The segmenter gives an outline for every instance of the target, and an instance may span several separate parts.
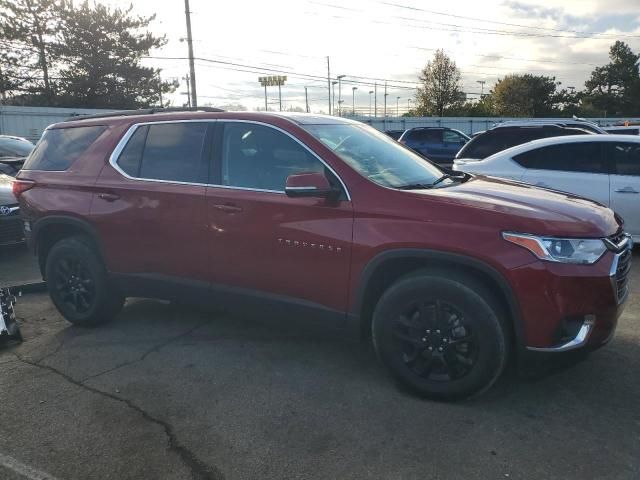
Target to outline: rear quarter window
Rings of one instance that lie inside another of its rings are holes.
[[[46,130],[43,136],[27,159],[23,168],[27,170],[60,171],[67,170],[94,142],[106,129],[106,126],[89,126],[85,127],[72,127]]]

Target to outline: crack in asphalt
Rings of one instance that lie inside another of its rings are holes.
[[[184,464],[188,466],[194,479],[201,480],[224,480],[224,474],[217,468],[206,464],[196,456],[197,455],[180,443],[171,424],[152,415],[128,399],[120,397],[111,393],[103,391],[80,382],[67,374],[49,365],[44,365],[23,358],[18,354],[11,352],[19,361],[37,368],[47,370],[58,375],[70,383],[90,392],[124,404],[131,409],[138,413],[147,421],[156,424],[162,428],[168,440],[168,446],[170,450],[177,454]]]
[[[169,338],[145,351],[139,358],[119,364],[113,367],[98,373],[87,376],[79,382],[83,384],[89,380],[93,379],[112,372],[121,368],[126,367],[145,360],[149,354],[156,352],[173,342],[187,336],[208,323],[207,321],[204,321],[190,329],[176,336]]]

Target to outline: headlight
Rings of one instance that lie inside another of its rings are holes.
[[[531,252],[539,259],[554,262],[580,264],[593,264],[604,254],[607,249],[603,241],[599,239],[567,239],[551,237],[542,237],[526,234],[520,234],[504,232],[502,235],[505,240],[525,248]]]

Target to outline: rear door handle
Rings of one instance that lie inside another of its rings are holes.
[[[243,210],[242,208],[236,205],[232,204],[215,204],[211,206],[216,209],[224,212],[230,214],[242,212]]]
[[[622,189],[616,189],[615,192],[618,193],[627,193],[636,194],[640,193],[638,191],[631,187],[626,187]]]
[[[98,197],[104,200],[109,202],[113,202],[119,199],[120,197],[119,195],[112,193],[102,193],[98,195]]]

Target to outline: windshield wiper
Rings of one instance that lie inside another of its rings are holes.
[[[414,183],[412,184],[408,184],[392,187],[394,188],[402,190],[411,190],[424,189],[428,189],[432,188],[433,184],[428,184]]]
[[[431,186],[434,186],[442,182],[447,179],[455,179],[462,180],[466,178],[466,175],[463,173],[459,175],[454,175],[446,173],[443,174],[443,175],[432,183]]]

